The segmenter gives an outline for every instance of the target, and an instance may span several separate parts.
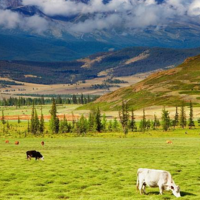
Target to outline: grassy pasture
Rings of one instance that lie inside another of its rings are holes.
[[[136,189],[136,172],[139,167],[144,167],[167,170],[171,172],[174,180],[181,187],[182,199],[186,200],[200,199],[200,136],[196,133],[190,131],[188,135],[184,135],[179,131],[176,133],[166,133],[160,132],[140,134],[138,133],[127,138],[90,137],[68,138],[19,138],[20,143],[19,146],[14,145],[14,141],[18,139],[11,138],[9,144],[4,143],[5,138],[0,140],[0,200],[11,199],[16,200],[20,199],[43,200],[68,199],[95,200],[123,200],[140,199],[145,200],[160,199],[165,200],[172,199],[176,199],[171,192],[165,192],[163,196],[158,195],[158,188],[147,188],[148,195],[142,197]],[[40,151],[45,157],[45,161],[26,160],[25,151],[33,149]],[[174,144],[165,144],[168,139],[172,140]],[[45,140],[45,146],[41,146],[41,140]]]

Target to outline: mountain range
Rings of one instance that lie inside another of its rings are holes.
[[[200,42],[199,38],[200,34],[200,24],[197,20],[187,19],[180,17],[181,20],[172,19],[168,19],[167,25],[150,25],[143,28],[124,28],[122,23],[117,28],[116,24],[119,23],[120,15],[117,11],[109,11],[105,12],[101,11],[89,13],[79,13],[68,15],[62,14],[53,14],[48,12],[40,6],[33,4],[32,6],[27,0],[25,5],[21,0],[0,0],[1,11],[10,11],[2,20],[7,17],[8,19],[13,14],[17,14],[19,20],[13,25],[5,22],[0,20],[0,60],[15,60],[38,61],[67,61],[85,57],[98,52],[108,52],[114,50],[118,50],[126,47],[139,46],[157,47],[178,48],[194,48],[200,46]],[[105,28],[90,29],[91,31],[86,30],[91,28],[88,24],[93,23],[91,26],[98,24],[98,26],[102,26],[110,19],[114,20],[115,28],[107,28],[112,25],[105,24]],[[89,4],[90,0],[73,0],[82,5]],[[158,5],[164,5],[165,1],[161,0],[157,1]],[[104,1],[105,6],[112,1]],[[144,16],[144,20],[148,20],[148,18]],[[126,16],[129,16],[126,9]],[[74,25],[71,29],[69,25]],[[9,28],[5,25],[9,24]],[[99,21],[95,22],[98,18]],[[37,26],[41,23],[40,27]],[[113,17],[119,17],[116,19]]]
[[[184,61],[188,57],[194,56],[200,54],[200,48],[192,49],[177,49],[159,48],[137,47],[132,47],[116,51],[107,52],[94,54],[90,56],[85,58],[72,61],[58,62],[42,62],[20,61],[8,61],[4,60],[0,61],[0,77],[4,77],[19,81],[32,83],[49,84],[67,84],[76,83],[82,81],[99,77],[103,77],[108,78],[134,75],[138,73],[142,73],[149,72],[156,70],[161,70],[175,67]],[[32,56],[36,56],[34,53]]]

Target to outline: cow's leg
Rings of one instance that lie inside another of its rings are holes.
[[[143,183],[142,189],[144,194],[146,194],[145,187],[146,189],[146,183]]]
[[[159,185],[160,195],[164,194],[163,193],[163,188],[164,190],[163,185]]]
[[[140,182],[139,185],[139,189],[141,196],[143,193],[143,182]]]

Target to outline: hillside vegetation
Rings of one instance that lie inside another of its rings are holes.
[[[198,56],[186,59],[184,63],[175,68],[160,72],[154,73],[144,80],[134,85],[128,87],[122,88],[113,92],[103,96],[98,99],[92,104],[87,105],[87,106],[83,108],[89,108],[95,105],[100,105],[101,109],[108,110],[117,110],[120,108],[122,100],[126,100],[131,108],[136,109],[157,105],[170,106],[180,106],[183,101],[187,104],[190,100],[197,106],[200,102],[200,55]]]
[[[18,81],[26,82],[30,83],[47,84],[67,84],[76,83],[79,81],[84,81],[89,79],[93,79],[97,77],[113,77],[130,76],[139,73],[150,72],[154,70],[163,69],[176,66],[182,62],[188,57],[193,56],[200,54],[200,48],[194,49],[186,49],[182,50],[178,49],[152,48],[138,47],[131,47],[133,48],[128,48],[117,51],[102,53],[95,54],[86,58],[72,61],[60,62],[41,62],[19,61],[0,61],[0,77],[9,78]]]

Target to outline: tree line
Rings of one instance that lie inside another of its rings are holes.
[[[164,131],[168,131],[170,129],[174,129],[179,126],[184,129],[187,125],[190,129],[195,127],[193,116],[193,106],[191,101],[189,107],[190,111],[188,120],[186,116],[184,103],[180,108],[176,107],[176,109],[174,117],[170,118],[169,111],[163,108],[162,112],[162,116],[160,120],[158,118],[155,114],[152,120],[146,118],[145,109],[143,109],[143,113],[142,118],[139,122],[136,122],[135,117],[134,110],[129,110],[127,103],[123,101],[119,113],[119,121],[116,117],[112,120],[108,120],[105,114],[102,115],[99,107],[91,109],[91,110],[88,116],[81,115],[79,119],[75,119],[75,118],[72,112],[72,121],[67,121],[65,114],[62,120],[57,117],[57,112],[56,103],[55,99],[52,99],[52,106],[50,111],[51,117],[49,121],[49,131],[52,133],[70,133],[85,134],[89,132],[118,132],[122,131],[126,136],[130,132],[144,132],[150,130],[155,130],[160,128]],[[37,112],[33,104],[31,119],[30,124],[28,121],[28,132],[35,134],[39,133],[43,133],[45,129],[44,122],[44,118],[41,110],[41,116],[39,120]],[[198,122],[200,126],[200,118]]]
[[[46,98],[42,96],[43,97],[35,98],[27,98],[21,97],[17,98],[15,97],[11,97],[7,99],[5,98],[2,100],[0,100],[0,106],[14,106],[18,107],[30,105],[45,105],[52,104],[52,98]],[[91,102],[95,100],[96,100],[97,97],[95,96],[86,95],[80,94],[82,95],[72,95],[72,96],[67,98],[65,97],[57,96],[55,99],[56,104],[86,104]]]

